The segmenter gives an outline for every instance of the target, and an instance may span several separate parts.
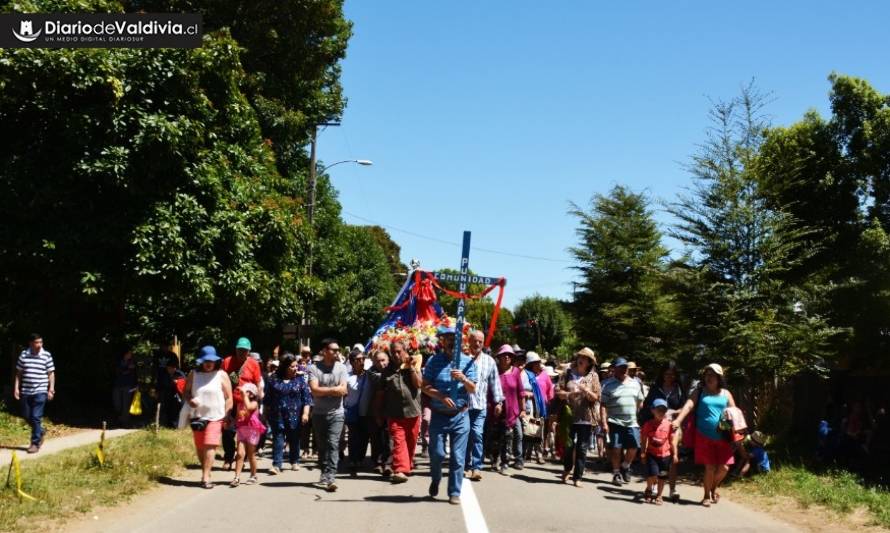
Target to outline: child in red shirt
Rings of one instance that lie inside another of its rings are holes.
[[[645,493],[645,501],[661,506],[663,502],[662,497],[665,481],[668,477],[672,462],[677,460],[677,451],[671,423],[666,416],[668,405],[664,399],[657,399],[653,402],[651,411],[654,418],[645,423],[640,431],[642,439],[640,461],[646,467],[647,475],[647,487]],[[657,495],[653,498],[653,489],[657,479]]]

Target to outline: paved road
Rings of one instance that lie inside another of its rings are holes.
[[[318,472],[305,466],[300,472],[286,472],[278,476],[268,476],[262,471],[271,464],[267,458],[262,458],[259,485],[227,488],[231,473],[214,472],[217,488],[206,490],[196,487],[201,475],[193,468],[174,479],[165,480],[162,488],[121,507],[94,512],[64,529],[73,532],[156,532],[183,533],[236,531],[249,532],[309,530],[315,533],[351,531],[420,532],[488,531],[495,532],[536,531],[572,532],[577,531],[669,531],[782,532],[793,531],[792,527],[726,500],[708,510],[694,503],[700,489],[688,485],[680,488],[685,501],[659,507],[639,502],[638,497],[644,486],[639,480],[621,487],[612,487],[606,474],[589,474],[582,489],[559,483],[557,464],[531,465],[508,476],[486,472],[481,483],[465,482],[462,506],[450,506],[442,496],[436,501],[425,500],[429,480],[425,461],[421,460],[419,471],[407,484],[393,485],[368,472],[354,479],[342,475],[338,480],[339,490],[331,495],[312,487]],[[443,479],[441,493],[446,492]]]

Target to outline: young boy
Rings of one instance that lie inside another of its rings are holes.
[[[759,431],[755,431],[747,437],[747,444],[751,447],[748,452],[750,459],[754,466],[757,473],[768,473],[771,469],[770,461],[767,453],[764,448],[765,438],[763,434]]]
[[[676,461],[677,450],[670,420],[666,416],[668,405],[664,399],[657,399],[653,402],[651,410],[653,418],[645,423],[641,430],[642,446],[641,462],[645,466],[647,474],[647,487],[644,495],[646,502],[661,505],[665,481],[668,477],[672,461]],[[657,494],[653,499],[653,489],[657,479]]]

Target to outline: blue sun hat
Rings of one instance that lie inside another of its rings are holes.
[[[444,335],[455,335],[456,331],[454,327],[440,325],[437,330],[437,335],[441,336]]]
[[[216,349],[212,346],[208,345],[201,348],[196,362],[199,364],[202,364],[206,362],[215,362],[221,359],[217,354]]]

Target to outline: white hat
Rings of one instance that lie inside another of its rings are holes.
[[[544,366],[544,370],[550,378],[555,377],[559,375],[559,374],[552,366],[546,365]]]
[[[526,365],[537,362],[542,362],[541,358],[536,352],[532,351],[528,351],[526,354]]]
[[[356,343],[352,348],[353,351],[357,351],[363,353],[365,352],[365,349],[363,345],[359,343]]]
[[[721,365],[720,365],[716,363],[712,363],[708,365],[707,365],[704,370],[708,370],[709,369],[719,376],[723,376],[724,375],[724,371]]]

